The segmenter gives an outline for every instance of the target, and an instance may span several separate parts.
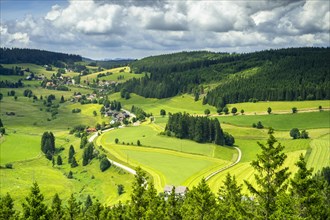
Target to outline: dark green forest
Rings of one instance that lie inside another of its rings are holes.
[[[257,159],[251,163],[256,172],[255,176],[257,183],[253,187],[250,182],[245,182],[250,193],[250,197],[242,193],[242,185],[238,184],[235,177],[228,173],[225,180],[219,184],[219,189],[217,195],[212,192],[204,179],[196,186],[192,188],[184,195],[175,194],[174,187],[170,194],[158,193],[144,171],[138,168],[132,187],[131,199],[125,203],[120,203],[110,207],[99,203],[97,199],[92,200],[88,194],[85,201],[78,201],[73,193],[65,204],[58,194],[54,195],[50,207],[45,204],[44,197],[37,183],[33,183],[30,192],[24,199],[21,212],[16,210],[12,197],[8,194],[0,198],[0,219],[50,219],[54,220],[63,219],[113,219],[117,220],[146,219],[162,219],[173,220],[188,219],[192,220],[239,219],[322,219],[326,220],[330,218],[330,167],[323,168],[321,172],[312,175],[313,169],[308,169],[302,154],[296,164],[298,170],[295,175],[291,175],[283,164],[287,156],[283,153],[284,147],[274,138],[272,129],[270,129],[267,144],[258,143],[262,151],[257,155]]]
[[[146,76],[140,79],[134,79],[130,80],[124,84],[118,86],[117,90],[125,89],[129,92],[133,92],[145,97],[162,98],[170,97],[184,93],[188,93],[204,95],[205,99],[204,103],[208,103],[217,107],[224,107],[227,103],[246,102],[251,100],[274,101],[284,100],[288,101],[299,100],[317,100],[330,98],[330,48],[291,48],[287,49],[280,49],[241,54],[215,53],[202,51],[198,52],[184,52],[173,54],[148,57],[131,63],[131,67],[135,73],[148,72]],[[218,86],[206,93],[203,88],[215,82]]]
[[[191,116],[186,113],[177,113],[173,114],[169,113],[169,118],[164,133],[169,136],[174,136],[178,138],[188,139],[193,140],[199,143],[214,143],[218,145],[225,145],[232,146],[234,143],[234,138],[229,134],[223,131],[218,120],[216,119],[211,119],[207,117],[197,117]]]
[[[31,63],[39,65],[45,65],[45,64],[49,65],[50,64],[58,67],[62,67],[61,62],[70,63],[81,61],[82,61],[82,57],[78,55],[69,54],[53,52],[42,50],[35,49],[19,48],[0,48],[0,63],[12,64],[17,63]]]

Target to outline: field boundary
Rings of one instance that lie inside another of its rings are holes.
[[[230,168],[234,166],[240,162],[242,156],[242,152],[241,151],[238,147],[234,147],[238,152],[238,157],[236,161],[231,164],[216,171],[212,173],[205,178],[205,181],[208,181],[210,179],[214,176],[221,172]]]
[[[108,158],[107,158],[110,162],[111,163],[116,166],[121,168],[130,173],[134,175],[136,175],[136,171],[133,169],[122,164]],[[96,138],[97,138],[99,133],[97,132],[95,132],[88,140],[89,142],[93,142],[95,139]],[[115,129],[113,128],[112,128],[102,131],[102,133],[107,132]],[[119,128],[123,128],[121,125]]]

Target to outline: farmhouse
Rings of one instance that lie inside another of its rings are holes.
[[[88,128],[87,127],[86,132],[90,133],[98,131],[95,129],[97,128]]]
[[[188,188],[185,186],[178,186],[176,187],[175,188],[175,195],[178,196],[185,196],[186,192],[187,194]],[[172,190],[174,186],[172,185],[166,185],[164,188],[164,193],[165,197],[168,197],[172,192]]]

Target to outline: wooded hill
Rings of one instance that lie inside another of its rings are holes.
[[[148,72],[146,76],[140,79],[133,79],[120,86],[120,89],[125,87],[127,91],[136,93],[145,97],[162,98],[171,97],[183,93],[193,93],[204,94],[204,89],[200,85],[216,84],[217,86],[206,94],[204,102],[219,107],[223,107],[228,103],[245,102],[253,100],[274,101],[285,100],[289,101],[300,100],[330,99],[330,53],[330,48],[290,48],[286,49],[270,50],[244,54],[215,53],[202,51],[196,52],[184,52],[172,54],[148,57],[132,63],[131,66],[135,73]]]
[[[0,48],[0,63],[10,64],[17,63],[31,63],[39,65],[51,64],[55,66],[62,67],[58,65],[58,62],[66,62],[64,63],[82,61],[82,57],[78,55],[69,54],[53,52],[42,50],[35,49],[15,48]]]

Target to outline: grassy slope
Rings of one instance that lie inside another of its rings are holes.
[[[14,169],[0,169],[0,182],[1,194],[9,192],[19,204],[23,200],[22,195],[26,195],[34,179],[38,182],[48,202],[56,191],[59,193],[62,199],[66,200],[71,193],[76,193],[80,200],[84,202],[86,195],[96,196],[102,203],[115,204],[119,199],[124,200],[128,199],[131,188],[131,184],[133,180],[133,176],[125,173],[113,167],[109,170],[103,173],[99,170],[99,161],[95,159],[92,164],[85,167],[80,166],[73,169],[75,180],[68,180],[65,175],[72,169],[67,162],[68,149],[71,143],[75,146],[77,153],[76,157],[81,165],[82,151],[78,149],[79,139],[69,134],[68,128],[78,124],[82,124],[93,126],[97,122],[108,121],[99,116],[95,117],[92,115],[93,109],[99,111],[100,105],[95,104],[87,105],[74,104],[69,102],[60,105],[59,112],[56,119],[49,121],[45,120],[50,117],[50,113],[45,112],[45,108],[41,101],[34,102],[30,99],[21,96],[25,89],[14,89],[19,96],[17,102],[11,97],[5,96],[1,103],[1,118],[8,134],[0,138],[0,164],[3,165],[9,162],[13,164]],[[52,131],[56,138],[56,146],[65,148],[61,155],[65,164],[59,168],[52,168],[51,162],[45,159],[40,152],[40,142],[41,134],[45,131]],[[66,92],[32,88],[33,92],[38,95],[55,94],[58,101],[61,93],[68,99],[74,91]],[[117,184],[123,184],[126,191],[122,196],[118,197],[117,192]],[[79,114],[70,113],[72,108],[81,108],[82,112]],[[11,111],[15,112],[16,116],[8,116],[4,114]],[[3,93],[8,89],[1,89],[1,92]],[[91,176],[96,177],[91,180]],[[43,108],[42,112],[39,108]],[[87,92],[88,90],[82,89]]]
[[[258,123],[256,122],[261,121],[264,127],[271,127],[277,130],[290,130],[295,127],[299,129],[306,129],[325,128],[329,127],[330,115],[330,111],[324,111],[320,112],[313,112],[290,114],[281,114],[259,115],[248,115],[226,116],[217,116],[221,123],[227,123],[235,125],[242,126],[251,127],[253,123]]]
[[[103,80],[116,81],[121,83],[133,78],[140,78],[144,76],[144,74],[138,74],[130,73],[130,68],[128,67],[118,67],[120,68],[116,68],[105,70],[87,75],[81,77],[81,82],[88,81],[96,80],[97,79],[97,75],[102,73],[106,74],[107,72],[111,72],[112,74],[113,75],[104,76],[99,78],[99,80]],[[123,79],[118,79],[119,76],[124,77]]]
[[[273,113],[287,112],[287,111],[291,112],[292,108],[295,107],[299,110],[317,110],[320,105],[324,108],[329,108],[330,106],[330,101],[328,100],[317,100],[313,101],[281,101],[265,102],[261,102],[251,103],[253,102],[241,103],[229,104],[228,107],[230,110],[232,107],[236,107],[239,111],[244,108],[245,113],[254,113],[258,114],[263,113],[267,113],[268,106],[269,107],[271,107]]]
[[[140,107],[147,113],[151,113],[155,116],[160,116],[160,110],[163,109],[168,113],[185,112],[192,114],[204,114],[204,109],[209,109],[212,113],[216,113],[216,108],[212,106],[208,105],[202,105],[202,101],[200,100],[196,102],[194,101],[194,97],[188,94],[185,94],[181,96],[177,96],[172,98],[159,99],[151,98],[145,98],[135,94],[131,94],[131,99],[126,100],[121,98],[119,93],[114,94],[109,97],[112,99],[119,100],[123,104],[125,108],[130,109],[132,105]]]

